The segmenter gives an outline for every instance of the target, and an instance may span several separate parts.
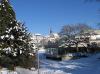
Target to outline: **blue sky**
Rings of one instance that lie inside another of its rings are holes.
[[[100,3],[92,2],[85,3],[84,0],[11,0],[11,3],[16,13],[16,15],[17,19],[23,22],[25,22],[26,27],[28,27],[28,30],[33,33],[39,33],[44,34],[44,35],[49,33],[48,30],[49,32],[49,27],[51,27],[54,32],[59,32],[62,26],[67,24],[86,23],[90,25],[92,25],[92,27],[96,27],[94,25],[100,21],[100,13],[99,15],[97,10],[100,8]]]

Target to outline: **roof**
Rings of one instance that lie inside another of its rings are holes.
[[[96,34],[100,34],[100,30],[85,30],[84,33]]]

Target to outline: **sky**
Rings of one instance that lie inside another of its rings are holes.
[[[84,2],[84,0],[11,0],[11,6],[12,4],[14,11],[15,9],[17,20],[18,20],[25,23],[25,26],[28,28],[29,32],[34,33],[39,33],[45,35],[49,33],[49,28],[51,28],[53,32],[60,32],[60,31],[62,27],[63,26],[67,24],[74,24],[81,23],[85,23],[92,26],[92,27],[96,27],[95,26],[100,20],[100,15],[98,11],[98,10],[100,7],[100,3],[94,2]]]

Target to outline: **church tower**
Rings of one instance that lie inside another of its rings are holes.
[[[49,28],[49,34],[50,36],[53,32],[50,26]]]

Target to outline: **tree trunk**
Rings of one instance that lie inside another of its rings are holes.
[[[76,47],[77,52],[79,52],[78,44],[77,42]]]

